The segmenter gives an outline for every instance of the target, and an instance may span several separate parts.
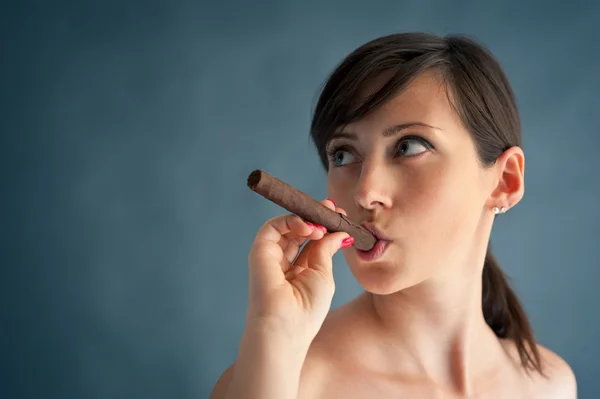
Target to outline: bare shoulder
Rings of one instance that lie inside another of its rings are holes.
[[[300,383],[299,399],[312,398],[331,397],[336,395],[334,387],[338,385],[343,378],[338,372],[342,364],[347,365],[353,363],[356,352],[354,345],[358,339],[357,335],[358,331],[357,325],[360,319],[357,313],[355,301],[351,301],[329,312],[320,330],[312,342],[303,366]]]
[[[328,397],[322,394],[322,389],[332,374],[333,360],[341,357],[342,353],[348,355],[348,339],[353,339],[353,328],[348,328],[349,324],[356,319],[354,305],[350,302],[330,311],[319,332],[311,344],[302,368],[299,397],[305,398]],[[224,399],[233,378],[235,362],[221,374],[212,391],[209,399]]]
[[[209,399],[221,399],[225,398],[233,375],[234,368],[234,364],[230,365],[221,375],[214,387],[210,395]]]
[[[364,324],[364,319],[361,313],[360,299],[356,298],[344,304],[329,312],[319,332],[313,341],[311,348],[312,354],[317,358],[323,355],[327,357],[329,362],[333,358],[350,354],[347,350],[353,347],[362,340],[361,324]]]
[[[557,354],[544,346],[538,344],[537,348],[539,352],[542,363],[544,373],[546,377],[540,376],[535,379],[536,391],[538,391],[541,397],[547,398],[566,399],[577,399],[577,387],[575,375],[568,363]]]
[[[353,352],[347,349],[355,339],[355,329],[351,327],[356,324],[356,305],[352,301],[329,312],[319,332],[313,341],[306,356],[301,373],[299,398],[329,397],[322,393],[323,386],[331,379],[335,361],[343,361],[345,356]],[[213,389],[209,399],[224,399],[233,378],[235,363],[227,368],[220,376]]]

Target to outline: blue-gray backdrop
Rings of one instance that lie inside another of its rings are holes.
[[[598,154],[600,148],[599,3],[504,1],[256,1],[252,2],[134,1],[57,1],[2,2],[0,16],[2,56],[0,66],[2,194],[1,243],[0,398],[206,398],[222,370],[234,360],[244,321],[247,287],[246,255],[258,226],[282,210],[247,189],[244,180],[253,168],[263,168],[317,198],[325,198],[325,177],[307,137],[310,115],[320,85],[336,63],[357,46],[380,35],[404,30],[471,34],[485,43],[501,60],[515,88],[523,118],[527,189],[524,201],[497,222],[492,240],[495,251],[525,304],[540,341],[564,357],[576,372],[581,398],[599,398],[598,362],[600,333],[597,248],[600,244]],[[336,306],[361,292],[340,256],[336,255]]]

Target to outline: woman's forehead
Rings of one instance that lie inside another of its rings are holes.
[[[350,123],[344,127],[342,131],[351,131],[370,130],[376,126],[381,130],[383,125],[391,126],[400,124],[415,123],[436,126],[443,129],[442,125],[454,124],[459,122],[447,95],[445,82],[440,77],[433,74],[423,74],[410,83],[407,87],[388,101],[359,120]]]

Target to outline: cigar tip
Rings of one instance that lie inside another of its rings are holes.
[[[250,189],[254,190],[260,181],[262,175],[262,171],[257,169],[250,173],[247,180],[247,184]]]

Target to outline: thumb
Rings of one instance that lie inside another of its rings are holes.
[[[300,264],[304,264],[305,266],[319,271],[328,276],[332,275],[332,258],[342,246],[344,240],[350,237],[348,233],[342,232],[336,232],[325,235],[322,239],[315,241],[311,241],[306,245],[314,248],[307,248],[299,257]],[[303,256],[306,252],[307,260],[301,259]]]

